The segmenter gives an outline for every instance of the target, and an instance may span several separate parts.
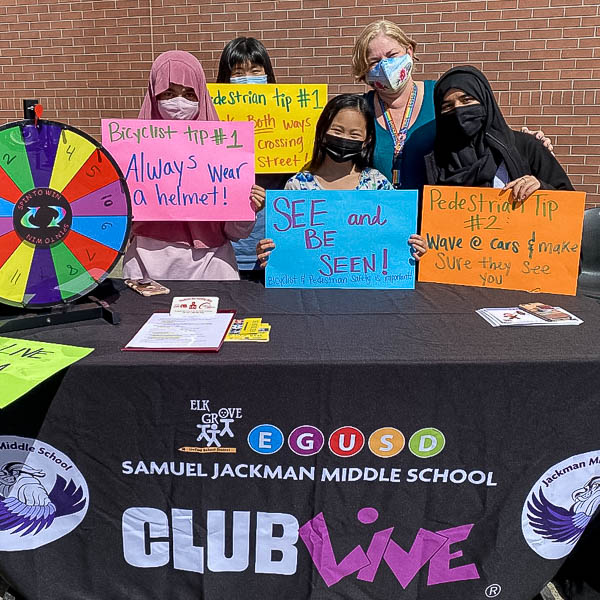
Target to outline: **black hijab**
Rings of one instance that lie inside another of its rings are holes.
[[[434,146],[434,154],[437,171],[437,184],[444,185],[475,186],[490,187],[500,164],[504,161],[511,180],[520,177],[528,172],[515,146],[514,132],[508,126],[497,104],[487,78],[476,67],[463,66],[450,69],[437,82],[434,89],[434,101],[436,121],[436,138]],[[459,107],[450,113],[442,114],[441,109],[444,97],[449,90],[454,88],[461,90],[476,99],[482,105]],[[483,124],[477,132],[470,136],[460,129],[457,123],[455,111],[479,116],[483,120]]]

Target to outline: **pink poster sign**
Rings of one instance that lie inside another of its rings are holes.
[[[249,198],[254,179],[254,124],[250,122],[188,121],[172,120],[102,119],[102,143],[118,163],[127,181],[132,199],[133,219],[137,221],[252,221],[256,218]]]

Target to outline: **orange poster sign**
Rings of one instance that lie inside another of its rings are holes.
[[[576,292],[585,196],[584,192],[572,192],[539,190],[521,204],[514,203],[510,192],[501,193],[500,189],[435,186],[424,186],[421,234],[426,238],[429,250],[420,263],[418,281],[432,282],[572,295]]]

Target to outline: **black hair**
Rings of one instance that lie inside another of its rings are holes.
[[[357,169],[363,170],[367,167],[371,166],[372,162],[375,144],[375,117],[364,96],[355,94],[341,94],[331,99],[326,105],[317,122],[313,152],[311,161],[308,166],[309,170],[314,170],[321,166],[325,157],[324,143],[325,135],[339,111],[345,109],[353,109],[362,114],[366,122],[366,134],[365,143],[360,154],[351,159]]]
[[[272,65],[266,49],[260,41],[251,37],[239,37],[230,41],[223,50],[220,58],[217,78],[216,83],[229,83],[232,70],[237,64],[257,64],[264,68],[268,83],[276,83]]]

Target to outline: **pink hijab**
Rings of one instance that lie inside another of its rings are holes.
[[[205,121],[218,121],[219,119],[206,86],[206,78],[200,62],[190,53],[183,51],[167,51],[159,56],[152,65],[149,77],[148,88],[138,118],[143,119],[162,119],[158,111],[157,95],[167,90],[171,83],[193,88],[199,101],[199,110],[196,120]],[[203,222],[184,221],[180,222],[139,222],[134,225],[134,234],[168,242],[183,243],[196,248],[213,248],[222,246],[227,240],[224,230],[224,223],[211,221]]]
[[[206,86],[206,78],[200,62],[190,53],[183,51],[167,51],[159,56],[152,65],[149,77],[148,87],[138,118],[143,119],[161,119],[158,109],[157,96],[168,89],[171,83],[193,88],[199,101],[199,112],[194,120],[207,121],[215,121],[219,120]]]

